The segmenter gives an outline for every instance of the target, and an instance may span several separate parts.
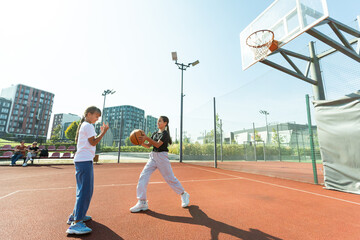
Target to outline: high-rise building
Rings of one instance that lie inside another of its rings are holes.
[[[146,118],[146,123],[144,131],[145,131],[145,134],[152,133],[153,133],[158,130],[157,125],[157,121],[158,119],[150,115],[147,115]]]
[[[65,132],[67,128],[72,122],[80,120],[80,117],[77,115],[69,113],[68,114],[62,113],[58,113],[60,114],[54,114],[54,118],[52,126],[51,135],[52,136],[53,136],[54,130],[57,126],[61,126],[61,129],[59,138],[62,140],[66,140],[65,133]]]
[[[0,97],[0,136],[2,136],[6,133],[5,132],[7,126],[8,120],[10,113],[11,104],[11,100],[9,100],[5,98]]]
[[[1,97],[10,100],[12,103],[10,109],[9,116],[7,120],[7,124],[5,129],[5,133],[12,134],[13,136],[21,138],[26,137],[31,137],[35,139],[46,139],[53,105],[54,94],[49,92],[31,87],[22,84],[18,84],[1,90]]]
[[[105,145],[111,145],[108,143],[118,146],[119,141],[121,135],[121,145],[125,145],[125,139],[129,137],[130,133],[135,129],[140,129],[145,130],[145,123],[144,110],[137,108],[133,106],[125,105],[120,106],[110,107],[105,108],[103,113],[102,120],[108,123],[110,128],[111,134],[105,134],[104,139]],[[97,131],[99,131],[100,124],[96,124]],[[109,139],[110,135],[112,139]]]

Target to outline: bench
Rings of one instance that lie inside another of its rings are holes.
[[[76,147],[72,145],[66,148],[65,146],[59,146],[57,149],[54,145],[50,145],[47,149],[45,146],[41,145],[39,147],[40,150],[45,149],[49,150],[47,151],[49,152],[53,152],[47,157],[41,156],[40,157],[38,152],[37,156],[33,158],[33,160],[38,159],[36,160],[43,159],[70,159],[74,158],[74,152],[76,151]],[[15,148],[12,148],[11,145],[5,145],[1,147],[0,148],[0,153],[3,152],[2,156],[1,154],[0,156],[0,160],[11,160],[12,155]],[[22,157],[25,161],[26,157],[26,156]],[[28,146],[29,147],[32,145]],[[60,153],[63,152],[62,154]]]

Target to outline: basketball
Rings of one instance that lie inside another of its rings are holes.
[[[131,143],[135,145],[140,145],[143,143],[141,142],[140,142],[138,138],[139,136],[143,136],[145,135],[143,131],[139,129],[136,129],[132,131],[129,138],[130,138]]]

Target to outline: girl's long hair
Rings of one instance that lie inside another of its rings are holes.
[[[79,132],[81,125],[86,119],[87,114],[89,113],[94,114],[96,112],[98,112],[100,115],[101,117],[101,110],[95,106],[91,106],[89,107],[85,110],[83,117],[82,115],[82,117],[78,126],[75,138],[75,142],[77,143],[78,142],[78,138]]]
[[[164,116],[160,116],[160,117],[163,121],[167,123],[166,127],[165,125],[165,130],[168,132],[169,136],[169,143],[171,146],[172,142],[170,134],[169,125],[169,121],[168,117]]]

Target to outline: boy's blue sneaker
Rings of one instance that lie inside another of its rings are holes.
[[[74,217],[73,213],[72,215],[71,213],[67,221],[68,226],[69,225],[75,220]],[[88,221],[92,219],[91,216],[85,216],[84,219],[81,220],[84,222]]]
[[[92,232],[92,231],[93,230],[86,226],[84,222],[81,221],[76,223],[74,222],[72,222],[70,226],[67,230],[66,233],[69,234],[75,234],[79,235],[82,234],[86,234]]]

